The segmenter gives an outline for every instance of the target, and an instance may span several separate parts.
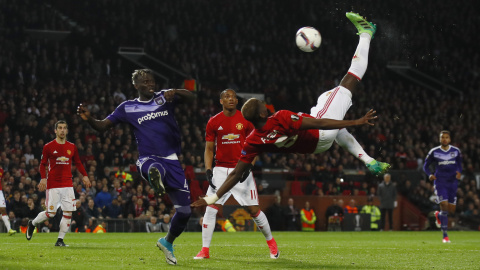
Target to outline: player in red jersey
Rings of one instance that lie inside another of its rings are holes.
[[[320,153],[329,149],[335,140],[339,145],[364,162],[369,170],[376,175],[384,174],[391,165],[379,162],[367,155],[355,138],[344,128],[349,126],[366,125],[373,125],[370,120],[376,119],[375,111],[371,110],[362,118],[355,120],[342,120],[352,103],[351,101],[352,95],[367,69],[370,42],[376,31],[376,25],[367,21],[358,14],[349,12],[345,15],[357,28],[360,39],[349,70],[337,87],[320,95],[316,106],[312,107],[310,115],[283,110],[270,116],[264,102],[254,98],[249,99],[243,106],[241,111],[245,118],[254,124],[255,130],[247,137],[240,160],[233,171],[228,176],[224,184],[218,189],[217,193],[192,203],[194,207],[213,204],[241,180],[244,172],[248,171],[251,162],[260,152],[311,153]]]
[[[222,185],[230,172],[232,171],[240,157],[241,152],[245,139],[254,129],[253,124],[245,119],[240,112],[236,108],[238,101],[235,91],[231,89],[225,89],[220,95],[220,102],[224,110],[211,118],[207,123],[206,132],[206,142],[204,158],[207,178],[210,184],[207,192],[207,196],[215,194],[217,187]],[[276,243],[272,235],[268,221],[265,214],[260,210],[256,184],[250,169],[243,174],[244,181],[236,185],[229,191],[225,194],[213,205],[208,206],[205,213],[202,226],[202,249],[193,259],[205,259],[209,258],[209,248],[216,222],[216,216],[219,209],[228,199],[232,194],[240,205],[245,206],[255,222],[264,235],[270,250],[270,257],[274,259],[278,258],[279,254]],[[215,168],[212,169],[214,157],[214,149],[216,145],[215,158]]]
[[[35,227],[47,220],[55,216],[59,204],[63,212],[63,216],[60,223],[60,227],[59,236],[55,246],[66,246],[63,239],[71,223],[72,212],[76,210],[76,202],[73,188],[72,177],[72,161],[75,165],[79,172],[83,175],[82,179],[86,188],[91,186],[87,173],[80,159],[77,147],[72,143],[65,140],[68,133],[68,126],[65,121],[61,120],[55,124],[55,129],[56,139],[46,144],[43,149],[40,167],[41,180],[38,186],[39,191],[46,191],[46,211],[40,212],[34,220],[29,220],[26,235],[27,241],[32,238]]]
[[[6,228],[8,235],[10,236],[16,233],[16,231],[12,229],[11,228],[10,220],[9,220],[6,209],[6,203],[4,195],[2,189],[2,183],[4,171],[3,168],[0,167],[0,214],[2,218],[4,224]]]

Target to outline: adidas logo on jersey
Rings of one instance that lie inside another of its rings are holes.
[[[221,126],[217,129],[219,130],[223,130],[223,127]]]
[[[55,149],[53,153],[55,154],[58,153]]]

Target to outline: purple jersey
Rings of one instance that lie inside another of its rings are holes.
[[[140,158],[151,155],[166,157],[172,154],[180,155],[181,140],[179,128],[174,116],[175,102],[166,102],[164,95],[165,90],[155,93],[153,98],[149,101],[141,101],[137,98],[133,100],[126,101],[119,105],[107,118],[115,124],[123,122],[129,123],[133,128],[137,143]]]
[[[439,146],[431,149],[426,157],[423,169],[427,176],[432,174],[429,168],[431,164],[435,164],[435,174],[436,178],[435,185],[439,182],[456,181],[456,172],[462,172],[462,158],[460,150],[456,147],[449,145],[448,150],[444,150]]]

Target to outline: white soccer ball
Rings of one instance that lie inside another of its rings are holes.
[[[303,27],[298,30],[296,34],[296,44],[300,50],[304,51],[305,52],[312,52],[319,48],[319,47],[321,43],[322,39],[320,34],[315,28],[306,26],[308,27]]]

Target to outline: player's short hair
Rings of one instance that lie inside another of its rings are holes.
[[[137,69],[139,70],[135,70],[132,74],[132,83],[135,84],[139,78],[143,77],[148,74],[152,74],[153,76],[153,71],[150,69]]]
[[[255,98],[249,98],[244,104],[241,109],[241,112],[243,116],[247,121],[254,122],[259,118],[259,111],[260,105],[264,102],[260,100]]]
[[[450,132],[447,130],[443,130],[442,131],[441,130],[439,134],[440,138],[443,134],[447,134],[450,135]]]
[[[220,93],[220,99],[223,98],[223,95],[226,94],[227,91],[233,91],[235,94],[236,97],[236,93],[235,90],[228,88],[224,90]]]
[[[55,130],[56,130],[59,124],[65,124],[68,130],[68,125],[66,121],[64,120],[60,120],[56,122],[55,125]]]

